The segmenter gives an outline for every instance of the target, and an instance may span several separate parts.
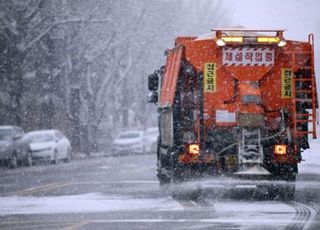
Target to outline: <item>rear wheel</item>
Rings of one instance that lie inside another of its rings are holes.
[[[166,166],[166,163],[164,157],[166,156],[162,156],[158,155],[157,168],[157,175],[159,182],[160,186],[163,186],[169,184],[171,179],[170,180],[170,175],[168,174],[168,170]]]
[[[296,174],[292,172],[288,172],[283,179],[287,182],[287,184],[281,185],[279,189],[279,196],[281,200],[294,200],[295,194],[295,188]]]
[[[67,155],[65,159],[65,162],[70,162],[72,159],[72,153],[71,149],[68,149],[67,151]]]
[[[178,158],[175,152],[170,152],[169,159],[169,164],[170,178],[172,183],[179,183],[187,179],[187,175],[188,175],[186,166],[184,165],[179,164],[178,159]]]
[[[18,164],[17,155],[15,154],[13,154],[9,160],[9,167],[12,168],[17,168]]]
[[[271,199],[289,200],[293,200],[295,195],[295,185],[297,170],[297,164],[275,164],[273,165],[269,165],[268,169],[271,173],[271,180],[276,182],[273,184],[268,186],[268,197]]]
[[[54,153],[52,161],[52,164],[58,164],[58,153],[56,149],[54,152]]]
[[[275,199],[287,201],[292,200],[294,200],[295,190],[295,184],[280,184],[278,185],[270,185],[268,188],[268,198],[273,200]]]
[[[33,165],[32,152],[29,150],[28,149],[26,160],[26,165],[28,166],[32,166]]]
[[[283,200],[294,200],[295,196],[295,186],[294,184],[292,185],[284,185],[286,186],[282,188],[280,192],[280,198]]]
[[[174,152],[168,152],[168,154],[167,155],[161,154],[160,155],[159,154],[157,166],[158,164],[158,178],[161,186],[162,185],[163,185],[171,183],[179,183],[188,180],[191,174],[192,169],[188,166],[183,164],[179,164],[177,156]]]
[[[160,186],[165,186],[169,184],[170,184],[170,177],[167,176],[163,174],[158,173],[158,178]]]
[[[169,164],[168,155],[163,154],[160,152],[160,148],[161,142],[160,136],[158,136],[157,143],[156,152],[157,150],[157,175],[159,182],[160,186],[164,186],[170,184],[171,178],[170,179],[169,168]]]

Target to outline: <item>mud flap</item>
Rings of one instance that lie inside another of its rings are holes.
[[[236,175],[271,175],[271,173],[263,167],[260,165],[254,165],[246,166],[248,165],[242,165],[238,171],[233,174]]]

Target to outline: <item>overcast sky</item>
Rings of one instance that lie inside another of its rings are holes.
[[[248,28],[268,28],[285,29],[289,30],[285,33],[285,37],[290,40],[298,40],[307,41],[307,37],[309,33],[315,33],[316,59],[316,67],[319,80],[320,66],[320,0],[266,0],[262,1],[252,0],[243,0],[239,1],[231,0],[224,0],[223,2],[225,7],[230,10],[232,17],[230,21],[231,25],[241,25]]]
[[[233,23],[237,22],[239,24],[250,27],[275,28],[283,28],[288,29],[287,35],[295,39],[304,39],[306,34],[320,29],[320,0],[263,0],[265,1],[247,0],[236,1],[228,0],[223,0],[224,4],[231,6],[231,10],[233,17]]]

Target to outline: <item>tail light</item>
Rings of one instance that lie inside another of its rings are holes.
[[[274,154],[276,154],[283,155],[287,153],[287,147],[286,145],[278,144],[279,145],[275,145],[274,148]]]
[[[191,155],[199,155],[200,153],[200,151],[199,144],[189,144],[188,149],[188,153]]]

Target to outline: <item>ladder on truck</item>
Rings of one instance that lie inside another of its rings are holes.
[[[239,170],[233,174],[235,175],[270,175],[269,171],[262,167],[263,161],[263,148],[261,144],[261,129],[247,129],[243,128],[241,131],[241,136],[239,144],[238,154],[238,158],[240,165]]]
[[[309,43],[311,46],[311,62],[306,66],[300,67],[298,71],[294,73],[293,78],[293,100],[292,98],[293,106],[293,134],[295,139],[300,139],[308,136],[310,133],[315,140],[317,138],[316,127],[316,117],[317,101],[316,84],[314,68],[314,38],[313,34],[309,34]],[[308,126],[310,122],[313,125],[310,131]],[[310,113],[306,110],[309,109]]]
[[[261,144],[261,133],[260,129],[253,129],[251,130],[243,128],[241,131],[241,135],[238,154],[239,154],[238,158],[240,163],[243,164],[262,164],[263,162],[263,148]]]

